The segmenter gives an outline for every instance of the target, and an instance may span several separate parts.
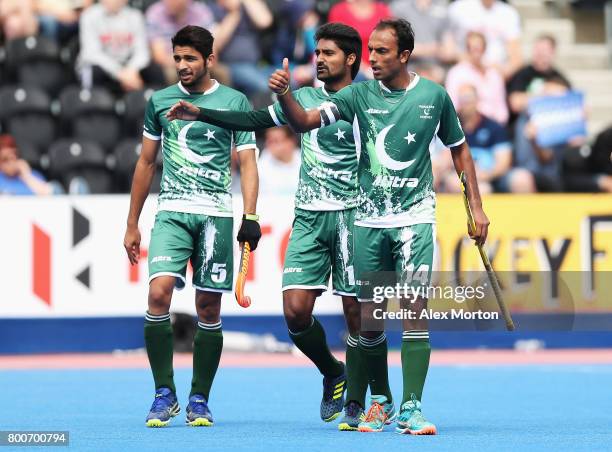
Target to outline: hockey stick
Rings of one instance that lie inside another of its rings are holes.
[[[244,308],[248,308],[251,303],[251,298],[244,294],[244,290],[245,286],[249,263],[250,253],[250,246],[248,242],[243,242],[243,245],[241,253],[240,262],[239,273],[236,281],[235,294],[236,299],[239,305]]]
[[[493,288],[497,303],[502,313],[508,331],[515,331],[515,326],[510,313],[504,302],[498,280],[490,262],[489,258],[482,245],[478,245],[478,250],[489,279]],[[467,192],[467,182],[465,174],[463,172],[459,175],[464,203],[468,220],[468,226],[471,232],[475,232],[475,223],[469,203]]]

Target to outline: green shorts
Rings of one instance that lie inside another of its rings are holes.
[[[422,285],[430,285],[433,262],[435,237],[435,224],[416,224],[394,228],[375,228],[358,226],[354,227],[355,255],[355,266],[357,295],[360,301],[371,301],[371,286],[379,284],[379,281],[385,281],[390,284],[403,283]],[[394,273],[390,282],[388,276]]]
[[[333,293],[339,295],[356,296],[353,263],[353,235],[354,209],[335,211],[312,211],[296,208],[292,231],[285,257],[282,284],[283,290],[299,288],[304,289],[314,289],[327,290],[329,279],[331,272]]]
[[[218,217],[186,213],[166,211],[158,211],[151,236],[148,254],[149,274],[149,282],[160,275],[176,276],[176,286],[179,290],[185,287],[187,265],[190,260],[193,267],[193,274],[192,285],[199,290],[218,292],[228,292],[232,290],[233,274],[233,217]]]

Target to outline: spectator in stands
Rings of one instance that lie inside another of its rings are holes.
[[[488,117],[480,113],[479,108],[478,90],[474,85],[465,84],[459,88],[456,104],[463,129],[474,160],[480,190],[486,193],[494,191],[500,192],[530,193],[535,191],[535,183],[532,175],[528,170],[517,168],[512,169],[512,147],[506,131],[502,126]],[[446,187],[448,191],[459,192],[460,188],[456,174],[452,174],[446,181]]]
[[[10,40],[35,35],[38,30],[38,21],[36,17],[34,0],[0,0],[0,31],[6,41]]]
[[[216,22],[221,24],[226,23],[224,32],[228,38],[219,36],[219,30],[216,31],[216,51],[221,62],[228,67],[232,84],[236,88],[249,94],[268,91],[268,78],[274,69],[267,66],[259,66],[262,55],[258,41],[258,32],[272,25],[273,17],[264,0],[217,0],[216,4],[211,6]]]
[[[556,50],[556,42],[555,38],[549,35],[542,35],[533,43],[532,58],[532,62],[521,69],[510,79],[508,87],[510,107],[513,113],[520,114],[526,110],[530,97],[536,96],[540,95],[545,81],[552,78],[558,78],[564,80],[567,85],[571,86],[566,77],[553,66]]]
[[[159,0],[149,7],[146,13],[146,20],[147,32],[150,43],[153,61],[162,68],[168,83],[176,82],[177,78],[172,49],[171,40],[178,30],[187,25],[197,25],[213,31],[214,19],[212,13],[206,4],[192,0]]]
[[[449,15],[455,36],[460,46],[465,42],[468,32],[473,31],[479,31],[486,37],[487,49],[485,56],[485,62],[498,68],[506,80],[519,69],[522,63],[522,53],[520,41],[521,28],[520,23],[520,16],[514,7],[499,0],[458,0],[449,5]]]
[[[373,78],[370,67],[369,58],[368,42],[371,33],[380,20],[386,19],[392,17],[392,12],[387,4],[381,1],[371,0],[342,0],[331,8],[329,14],[328,22],[340,22],[352,26],[358,31],[363,43],[362,60],[360,72],[368,78]]]
[[[319,20],[318,15],[313,11],[314,4],[312,0],[281,0],[280,9],[276,12],[279,19],[277,26],[276,38],[270,54],[270,58],[273,65],[280,66],[284,57],[289,57],[292,73],[292,83],[297,87],[312,83],[315,78],[315,69],[313,54],[316,46],[314,37]]]
[[[100,2],[87,9],[81,17],[80,36],[80,45],[81,49],[79,64],[83,85],[87,89],[94,85],[105,85],[116,91],[127,91],[143,89],[145,83],[159,86],[164,83],[162,71],[151,64],[149,49],[146,34],[144,15],[138,10],[127,6],[127,0],[100,0]]]
[[[265,133],[265,145],[258,162],[258,168],[261,176],[259,186],[260,194],[275,194],[294,195],[297,188],[300,168],[300,150],[297,143],[297,138],[291,129],[287,126],[273,128],[267,129]]]
[[[35,0],[40,26],[40,33],[50,38],[59,40],[61,42],[66,42],[78,34],[79,26],[79,20],[81,12],[93,4],[93,0]]]
[[[515,132],[515,166],[526,169],[533,174],[538,191],[551,192],[558,192],[564,190],[563,175],[563,165],[564,155],[573,152],[578,152],[579,148],[585,143],[585,137],[579,136],[570,138],[565,142],[549,148],[543,148],[537,144],[536,139],[538,130],[534,122],[530,121],[528,114],[524,112],[517,121]],[[552,77],[542,83],[541,96],[562,96],[570,90],[570,86],[562,77]]]
[[[412,24],[415,34],[415,46],[410,58],[411,63],[419,66],[428,65],[432,71],[434,67],[439,67],[437,71],[442,77],[435,77],[443,80],[443,72],[440,63],[452,63],[457,60],[458,50],[453,35],[450,31],[448,18],[446,1],[440,0],[394,0],[390,5],[390,9],[396,17],[405,19]]]
[[[24,160],[20,158],[16,143],[12,136],[5,134],[0,136],[0,195],[49,195],[53,193],[53,186],[46,181],[42,174],[35,170],[32,170],[29,164]]]
[[[482,114],[502,124],[507,123],[509,114],[506,99],[505,81],[499,71],[485,63],[483,58],[487,45],[485,37],[481,32],[469,32],[466,39],[467,58],[449,70],[446,81],[446,88],[453,102],[457,102],[460,88],[467,83],[477,87],[479,102],[478,108]]]
[[[612,127],[609,127],[597,136],[594,143],[590,148],[587,146],[581,148],[579,153],[567,154],[564,167],[565,171],[565,188],[570,191],[579,192],[603,192],[612,193]]]

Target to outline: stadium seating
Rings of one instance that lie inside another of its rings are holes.
[[[54,96],[71,76],[71,72],[65,67],[60,58],[60,48],[57,42],[41,37],[30,36],[26,38],[10,40],[6,46],[6,67],[9,78],[23,86],[38,86]]]
[[[127,138],[119,143],[114,152],[114,166],[116,178],[116,185],[117,191],[124,192],[129,192],[135,167],[141,150],[141,141],[137,139]],[[157,156],[157,167],[151,188],[151,193],[158,193],[162,174],[162,159],[160,150]]]
[[[108,168],[106,152],[96,143],[91,141],[72,139],[60,139],[51,145],[49,152],[49,171],[52,176],[63,183],[69,192],[110,193],[114,191],[113,177]],[[72,189],[76,182],[85,188],[81,190]]]
[[[139,137],[142,132],[144,115],[147,103],[153,93],[153,89],[147,89],[145,90],[134,91],[126,93],[122,101],[124,120],[124,134],[128,137]]]
[[[65,135],[74,137],[78,139],[94,141],[107,150],[111,150],[121,135],[121,124],[115,108],[115,99],[108,91],[102,88],[94,88],[86,91],[78,86],[70,86],[61,91],[59,98],[61,107],[60,120]]]
[[[52,115],[51,110],[52,103],[50,97],[38,87],[25,87],[9,86],[0,89],[0,103],[1,107],[0,116],[4,130],[15,138],[21,149],[25,146],[36,147],[38,153],[54,141],[57,135],[55,119]]]

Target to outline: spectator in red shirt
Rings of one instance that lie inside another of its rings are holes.
[[[330,11],[328,21],[331,22],[340,22],[355,28],[361,37],[363,44],[361,70],[370,78],[372,78],[369,63],[368,41],[371,33],[380,20],[386,19],[393,16],[391,11],[387,5],[381,1],[369,0],[345,0],[333,6]]]

